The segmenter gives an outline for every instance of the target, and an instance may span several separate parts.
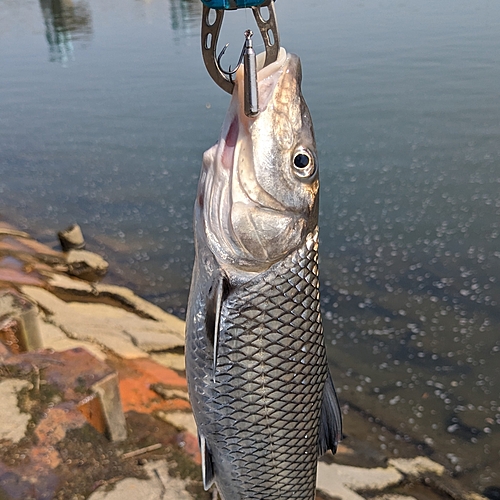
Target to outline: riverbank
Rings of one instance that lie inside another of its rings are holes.
[[[0,221],[0,444],[0,499],[111,500],[141,497],[151,499],[208,499],[213,497],[202,488],[195,426],[187,397],[183,355],[185,323],[122,287],[75,278],[74,259],[68,259],[68,254],[35,241],[28,234]],[[318,499],[358,500],[363,499],[392,500],[475,499],[486,498],[465,490],[442,465],[430,459],[418,443],[401,442],[398,458],[388,457],[380,447],[380,442],[394,437],[381,419],[344,404],[346,436],[336,456],[326,455],[320,463],[318,471]]]

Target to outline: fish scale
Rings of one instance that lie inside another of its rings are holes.
[[[215,475],[225,479],[217,484],[224,499],[314,499],[316,468],[318,453],[318,434],[323,388],[327,374],[327,368],[319,301],[318,258],[318,233],[316,229],[306,237],[303,246],[244,285],[231,290],[222,306],[215,377],[209,368],[207,338],[199,328],[198,335],[188,337],[187,354],[196,358],[187,362],[193,371],[191,393],[196,393],[199,433],[207,438],[207,446],[213,458]]]

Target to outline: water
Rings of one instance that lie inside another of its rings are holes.
[[[301,55],[304,71],[304,91],[314,119],[322,171],[321,215],[323,304],[330,363],[342,400],[378,416],[397,436],[379,445],[390,456],[398,456],[400,440],[418,441],[424,451],[446,464],[461,481],[477,490],[500,485],[500,396],[499,391],[500,309],[500,4],[492,0],[394,1],[350,2],[279,0],[277,8],[283,46]],[[201,62],[198,28],[201,5],[198,0],[108,0],[0,0],[0,213],[50,243],[56,230],[79,221],[92,248],[104,254],[113,264],[112,281],[128,285],[142,295],[180,316],[184,315],[193,256],[192,209],[202,153],[216,141],[229,98],[211,82]],[[242,32],[253,18],[246,12],[229,16],[220,39],[233,43],[226,61],[234,60],[242,42]]]

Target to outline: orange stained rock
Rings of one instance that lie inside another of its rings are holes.
[[[116,368],[119,374],[120,384],[120,394],[124,412],[135,411],[142,413],[151,413],[159,410],[166,411],[185,411],[190,410],[190,405],[185,399],[179,399],[165,400],[150,388],[151,384],[161,383],[171,388],[187,390],[186,378],[182,377],[172,370],[163,366],[148,358],[141,358],[122,363]]]
[[[6,359],[12,355],[12,353],[1,341],[0,344],[0,361],[2,361]]]
[[[68,403],[64,403],[53,408],[48,409],[45,417],[40,421],[35,430],[35,434],[39,443],[29,451],[30,461],[35,470],[41,471],[53,469],[59,465],[62,461],[56,445],[65,437],[68,430],[80,428],[84,426],[87,422],[83,415],[75,408],[74,404]]]
[[[74,404],[68,403],[64,403],[48,409],[45,417],[40,421],[35,430],[35,434],[38,438],[39,446],[44,447],[54,446],[65,437],[68,430],[80,428],[84,426],[87,422],[84,416],[76,409]]]
[[[38,446],[31,449],[29,455],[31,463],[33,469],[39,473],[44,473],[48,470],[53,469],[60,465],[62,462],[60,455],[56,449],[52,446],[46,447],[42,447]]]

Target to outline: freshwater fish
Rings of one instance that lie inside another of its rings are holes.
[[[186,369],[190,399],[198,429],[205,490],[215,483],[223,500],[259,499],[264,500],[315,499],[317,458],[330,448],[334,453],[341,436],[341,413],[327,363],[321,319],[318,272],[318,161],[311,117],[301,92],[301,66],[299,58],[282,48],[276,61],[257,72],[260,112],[256,117],[244,116],[243,71],[236,73],[235,88],[218,143],[205,152],[195,206],[195,259],[187,313],[186,338]],[[256,63],[263,66],[262,57]]]

